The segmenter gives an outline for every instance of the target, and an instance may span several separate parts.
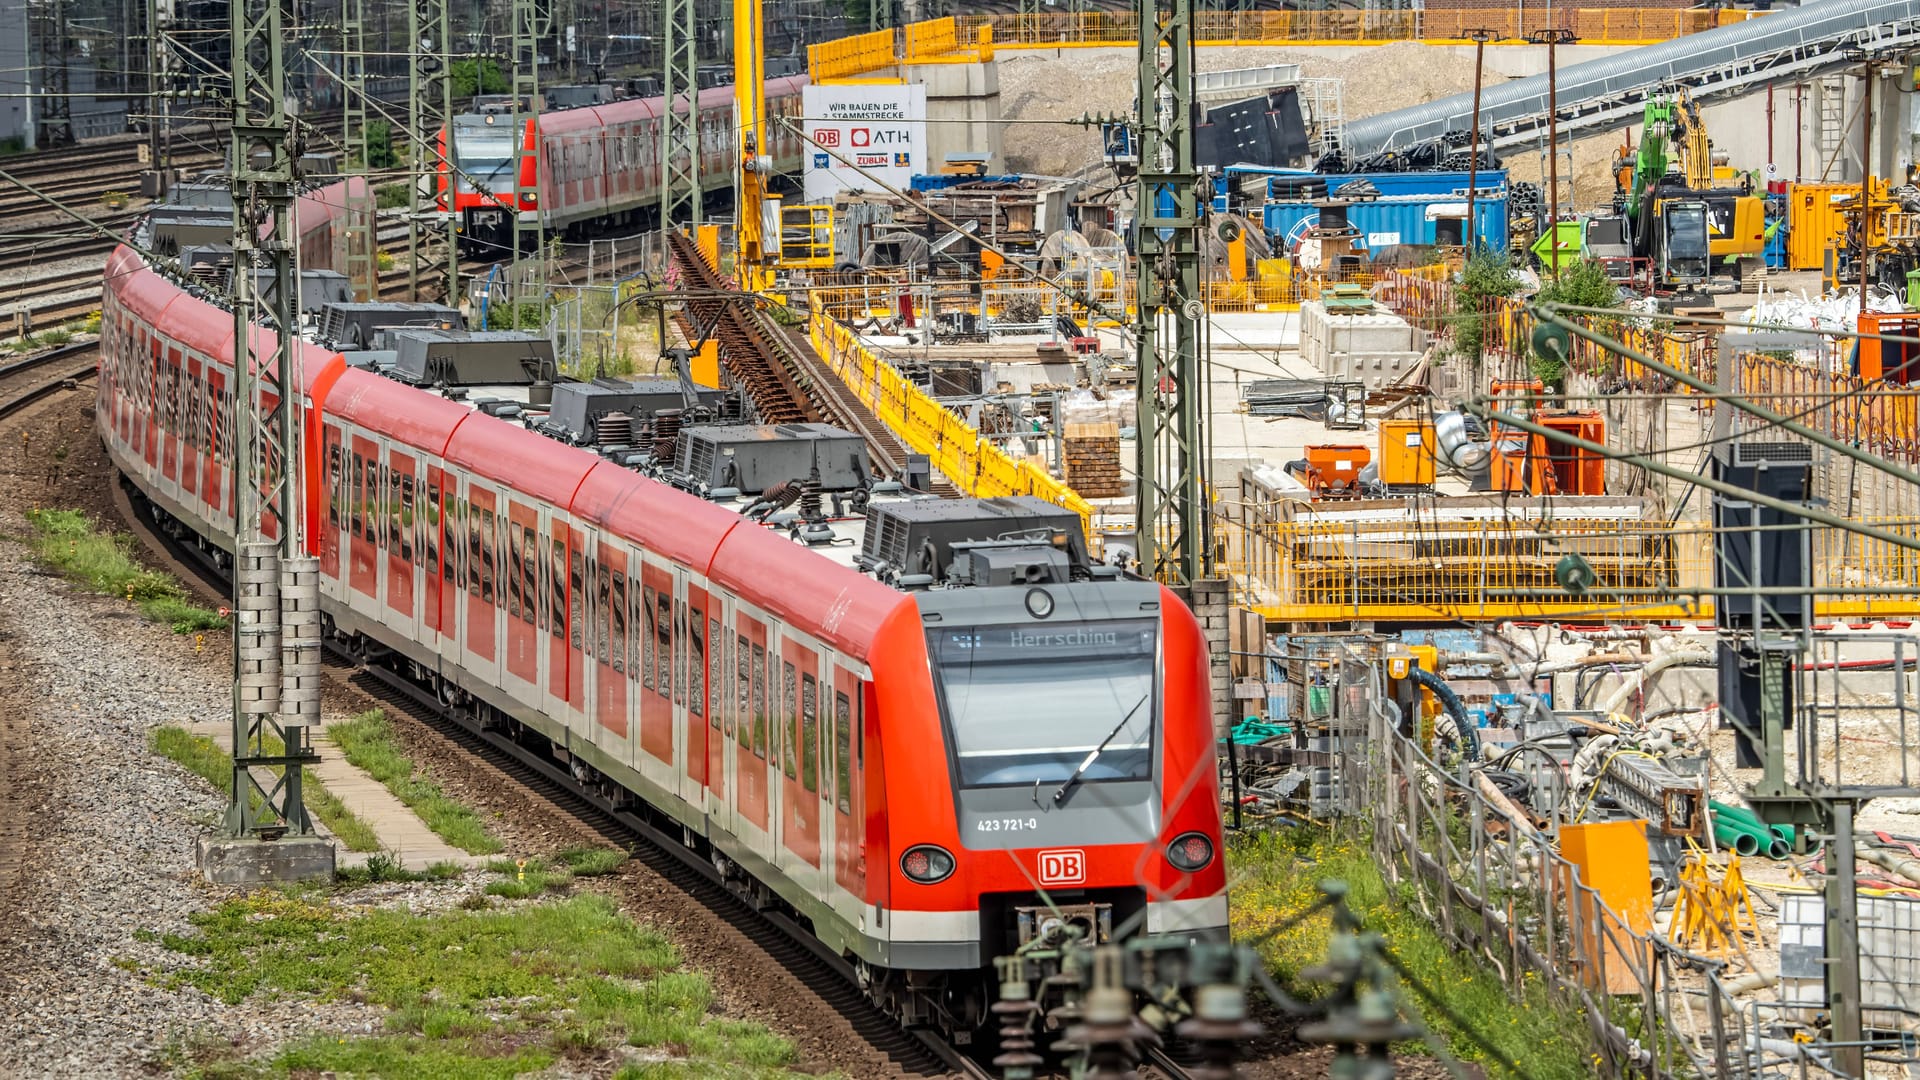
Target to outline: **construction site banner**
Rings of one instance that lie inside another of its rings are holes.
[[[805,149],[804,192],[808,200],[823,200],[848,190],[881,191],[881,183],[900,189],[908,188],[912,175],[928,172],[926,122],[926,89],[924,85],[866,84],[862,85],[809,85],[803,89],[804,131],[810,141]]]

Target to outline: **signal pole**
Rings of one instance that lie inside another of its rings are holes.
[[[408,227],[409,245],[408,294],[410,301],[420,302],[422,253],[432,230],[422,227],[429,221],[430,207],[439,208],[435,193],[441,171],[438,153],[452,154],[451,140],[438,152],[441,131],[449,131],[452,117],[452,91],[447,66],[452,54],[447,0],[414,0],[408,6],[409,107],[408,174],[409,200]],[[447,304],[457,305],[459,297],[456,221],[450,203],[441,213],[447,248]]]
[[[697,45],[695,0],[662,0],[663,74],[664,116],[662,122],[660,228],[669,231],[678,220],[694,224],[701,222],[703,198],[700,183],[700,142],[697,118]],[[681,113],[679,99],[683,94],[685,111]]]
[[[1138,53],[1139,169],[1136,181],[1135,240],[1138,307],[1135,328],[1138,349],[1137,544],[1141,573],[1173,586],[1187,586],[1213,573],[1205,483],[1207,456],[1204,429],[1206,390],[1203,362],[1207,312],[1202,291],[1199,236],[1204,181],[1194,165],[1192,0],[1137,0],[1140,31]]]
[[[307,743],[307,732],[319,719],[319,659],[318,560],[308,555],[302,538],[301,373],[296,319],[298,283],[293,215],[296,153],[288,122],[283,46],[287,39],[284,0],[234,0],[231,6],[232,84],[231,156],[234,271],[234,594],[233,776],[224,829],[201,837],[197,855],[202,872],[214,883],[244,885],[332,877],[333,844],[315,835],[302,799],[303,767],[318,759]]]
[[[346,157],[339,170],[343,176],[351,174],[353,156],[358,153],[364,173],[372,173],[371,151],[368,142],[368,114],[364,89],[366,60],[365,0],[341,0],[341,60],[339,65],[343,116],[342,140]],[[361,234],[346,245],[345,270],[356,299],[372,299],[377,292],[376,256],[377,230],[375,215],[352,215],[350,228]]]
[[[514,186],[515,198],[513,244],[509,280],[513,326],[519,328],[522,260],[528,256],[540,259],[544,241],[541,219],[545,209],[538,205],[537,162],[537,132],[530,140],[527,133],[530,124],[536,126],[542,106],[538,69],[540,44],[546,39],[552,20],[544,0],[513,0],[511,41],[512,55],[513,131],[516,147]]]
[[[39,0],[29,5],[31,33],[37,47],[34,63],[39,68],[39,79],[29,81],[39,92],[29,99],[29,115],[34,117],[34,149],[45,149],[69,145],[75,141],[71,117],[70,84],[68,74],[68,24],[65,0]]]

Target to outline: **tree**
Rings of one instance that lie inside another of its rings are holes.
[[[1563,304],[1577,307],[1614,308],[1619,302],[1619,288],[1597,261],[1583,259],[1564,268],[1558,277],[1550,278],[1535,296],[1535,302],[1543,304]],[[1534,375],[1554,393],[1563,392],[1568,366],[1562,358],[1543,355],[1535,350],[1530,364]],[[1624,324],[1621,319],[1570,313],[1596,332],[1615,338]]]
[[[494,60],[463,59],[452,62],[447,69],[452,80],[453,92],[455,97],[468,97],[478,94],[497,94],[509,92],[508,79]]]
[[[391,126],[385,121],[371,121],[365,126],[363,151],[365,167],[371,170],[388,169],[398,167],[399,159],[393,147]]]
[[[1461,272],[1449,318],[1452,325],[1453,353],[1471,361],[1477,369],[1482,361],[1486,328],[1486,307],[1489,300],[1512,296],[1523,285],[1504,253],[1480,251],[1470,257]]]

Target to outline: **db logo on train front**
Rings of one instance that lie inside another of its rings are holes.
[[[1038,878],[1041,886],[1063,886],[1084,884],[1086,877],[1085,855],[1082,849],[1056,849],[1038,852],[1039,871]]]

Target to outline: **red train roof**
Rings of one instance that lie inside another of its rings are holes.
[[[326,412],[429,453],[443,454],[457,427],[474,414],[469,408],[361,369],[348,369],[331,390],[323,404]]]
[[[569,507],[582,478],[598,460],[584,452],[486,414],[472,413],[448,442],[444,456],[448,462],[533,498],[564,508]]]
[[[886,617],[903,604],[912,605],[911,598],[856,571],[833,562],[778,533],[759,526],[743,524],[728,534],[713,562],[709,577],[742,598],[771,612],[860,660],[868,658]]]
[[[702,575],[708,574],[715,555],[726,535],[741,524],[738,516],[692,496],[609,463],[599,461],[578,490],[572,502],[573,512],[639,544],[643,549],[683,565]]]

